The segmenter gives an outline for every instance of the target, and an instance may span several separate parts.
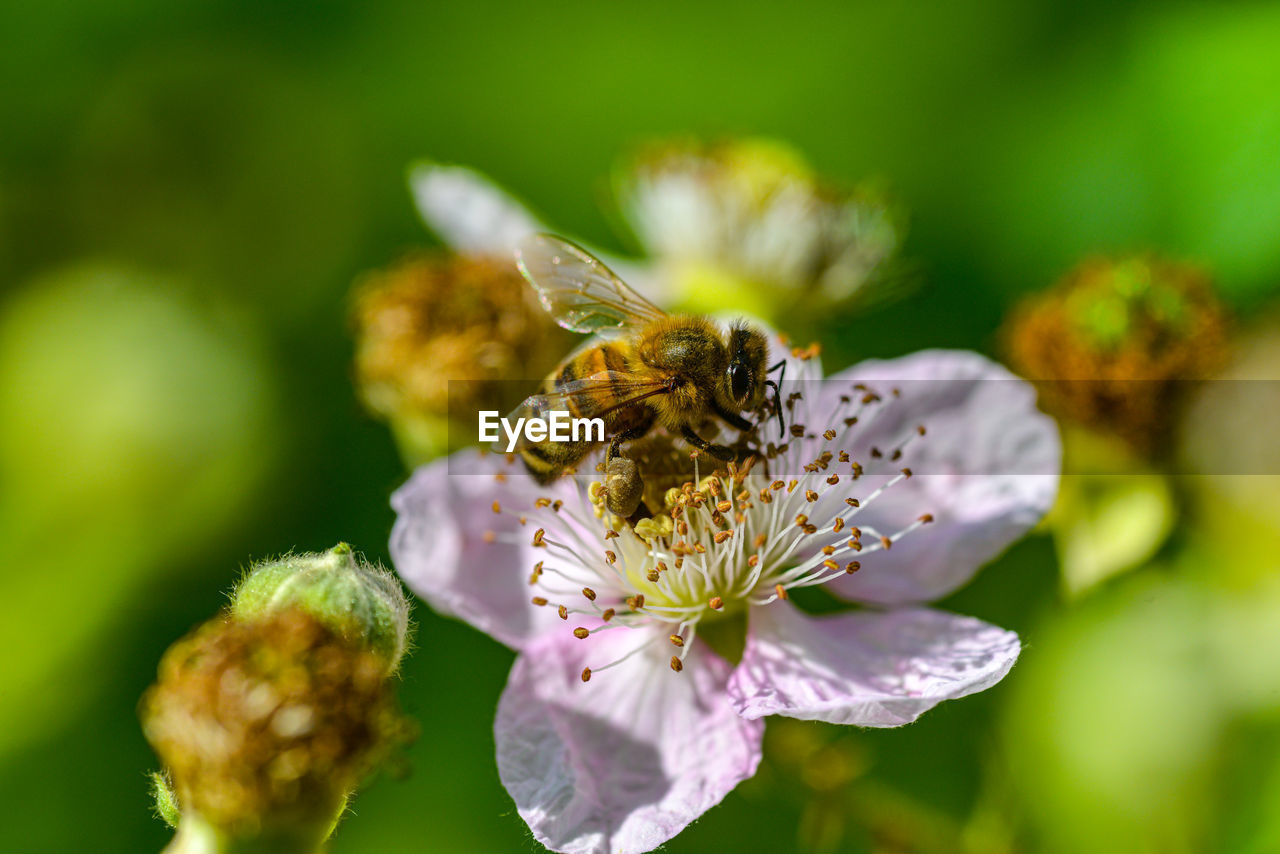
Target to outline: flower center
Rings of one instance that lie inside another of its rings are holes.
[[[694,470],[693,478],[656,496],[646,491],[646,503],[652,515],[630,524],[607,511],[604,485],[598,480],[577,492],[584,501],[541,499],[518,518],[523,526],[534,528],[530,543],[547,554],[535,564],[529,579],[535,605],[557,608],[560,618],[574,623],[574,636],[585,640],[597,632],[625,627],[650,629],[650,643],[667,642],[673,646],[671,668],[679,672],[701,626],[788,598],[790,589],[820,585],[859,570],[866,555],[885,549],[933,519],[926,512],[898,531],[881,531],[859,521],[857,516],[913,473],[900,465],[908,446],[926,434],[919,426],[887,450],[867,446],[865,465],[850,454],[859,421],[893,402],[860,386],[857,395],[841,396],[829,421],[842,427],[811,435],[802,424],[792,425],[793,444],[760,448],[742,466],[732,463],[703,477],[697,474],[700,454],[686,455]],[[622,660],[584,671],[584,681]],[[793,392],[788,403],[793,408],[802,395]],[[813,459],[799,459],[801,448]],[[771,467],[780,475],[764,474]]]

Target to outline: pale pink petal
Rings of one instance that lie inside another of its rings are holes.
[[[742,661],[729,683],[728,691],[739,714],[750,720],[773,714],[796,718],[870,727],[892,727],[909,723],[940,702],[984,690],[1002,679],[1013,665],[1021,648],[1016,634],[976,619],[921,607],[884,612],[863,611],[816,617],[805,614],[784,601],[752,610],[748,640]]]
[[[933,522],[917,529],[887,550],[867,555],[859,572],[832,582],[833,591],[852,600],[892,604],[931,601],[966,584],[975,572],[1032,528],[1055,501],[1062,455],[1056,422],[1036,409],[1034,388],[976,352],[926,350],[897,360],[864,362],[823,382],[820,402],[810,401],[810,412],[833,411],[844,388],[860,381],[880,392],[887,402],[846,448],[870,472],[855,482],[846,477],[847,495],[864,501],[875,487],[906,466],[914,473],[862,509],[851,523],[889,536],[903,529],[924,514],[932,514]],[[901,460],[889,460],[889,451],[921,425],[928,431],[908,445]],[[887,455],[877,460],[870,453],[873,445]]]
[[[409,184],[420,214],[427,225],[443,242],[455,251],[509,255],[519,240],[531,233],[545,230],[536,218],[510,194],[481,173],[467,167],[423,162],[413,165],[409,175]]]
[[[531,532],[521,528],[515,516],[494,514],[492,504],[511,508],[530,507],[538,495],[550,494],[550,489],[538,487],[520,467],[509,465],[502,456],[467,450],[420,467],[406,484],[393,494],[391,503],[397,514],[389,546],[393,564],[405,583],[438,612],[462,619],[516,649],[554,623],[562,625],[552,609],[532,605],[533,589],[526,583],[534,561],[530,546]]]
[[[650,851],[670,839],[757,770],[764,722],[744,720],[734,712],[724,692],[730,666],[703,648],[692,648],[681,673],[674,673],[667,664],[672,648],[661,638],[621,664],[582,683],[580,675],[584,667],[598,668],[655,638],[643,630],[608,630],[579,641],[565,627],[526,649],[516,662],[499,705],[495,728],[499,776],[537,840],[552,850],[574,854],[626,854]]]

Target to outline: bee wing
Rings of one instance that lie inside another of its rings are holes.
[[[600,261],[582,248],[564,239],[546,234],[536,234],[522,240],[515,251],[518,268],[536,291],[543,306],[562,327],[578,332],[589,333],[628,327],[638,327],[665,316],[663,311],[630,288]]]
[[[620,371],[604,371],[560,385],[554,392],[529,396],[505,418],[513,425],[520,419],[545,419],[551,411],[561,410],[570,412],[572,417],[596,418],[644,399],[669,392],[670,384],[663,380],[641,378],[629,373]],[[522,431],[514,450],[526,449],[532,444]]]

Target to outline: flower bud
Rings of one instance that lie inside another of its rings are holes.
[[[570,337],[553,322],[519,274],[512,257],[497,258],[419,254],[381,271],[367,274],[356,286],[352,316],[356,339],[355,371],[358,394],[370,412],[389,421],[406,463],[416,465],[476,439],[475,413],[481,410],[510,411],[528,391],[527,383],[505,381],[536,380],[547,374],[570,347]]]
[[[1003,333],[1011,365],[1039,386],[1043,406],[1054,414],[1095,430],[1118,434],[1138,451],[1153,452],[1166,438],[1182,381],[1203,379],[1222,366],[1227,354],[1227,324],[1225,312],[1212,290],[1207,275],[1194,267],[1152,256],[1141,255],[1115,259],[1094,259],[1084,262],[1047,291],[1030,298],[1008,318]]]
[[[253,620],[291,608],[297,608],[311,615],[346,640],[373,653],[384,665],[384,675],[395,672],[406,648],[408,625],[409,603],[396,577],[390,572],[359,559],[348,544],[341,543],[326,552],[292,555],[255,565],[239,584],[232,597],[231,616],[241,620]]]
[[[354,788],[407,733],[381,656],[348,641],[317,617],[299,608],[272,608],[256,619],[215,618],[170,648],[162,659],[157,682],[144,696],[140,709],[144,733],[164,763],[172,783],[172,796],[180,810],[179,850],[229,850],[207,839],[270,843],[264,850],[314,851],[329,834]]]

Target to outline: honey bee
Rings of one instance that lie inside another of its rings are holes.
[[[781,361],[767,369],[769,346],[763,331],[738,321],[725,332],[706,316],[667,314],[630,288],[604,264],[575,243],[541,233],[526,239],[515,252],[519,269],[558,324],[572,331],[597,335],[573,353],[544,380],[541,393],[528,397],[507,419],[542,418],[550,410],[566,410],[576,418],[599,418],[604,422],[607,445],[604,482],[608,509],[623,519],[638,511],[644,487],[636,462],[622,455],[622,446],[661,426],[701,451],[723,461],[734,458],[735,450],[703,439],[694,429],[714,415],[741,432],[754,427],[741,413],[760,410],[771,387],[778,417],[782,419],[778,384],[766,376],[785,364]],[[523,441],[516,449],[529,471],[542,483],[548,483],[578,463],[601,443],[597,441]]]

